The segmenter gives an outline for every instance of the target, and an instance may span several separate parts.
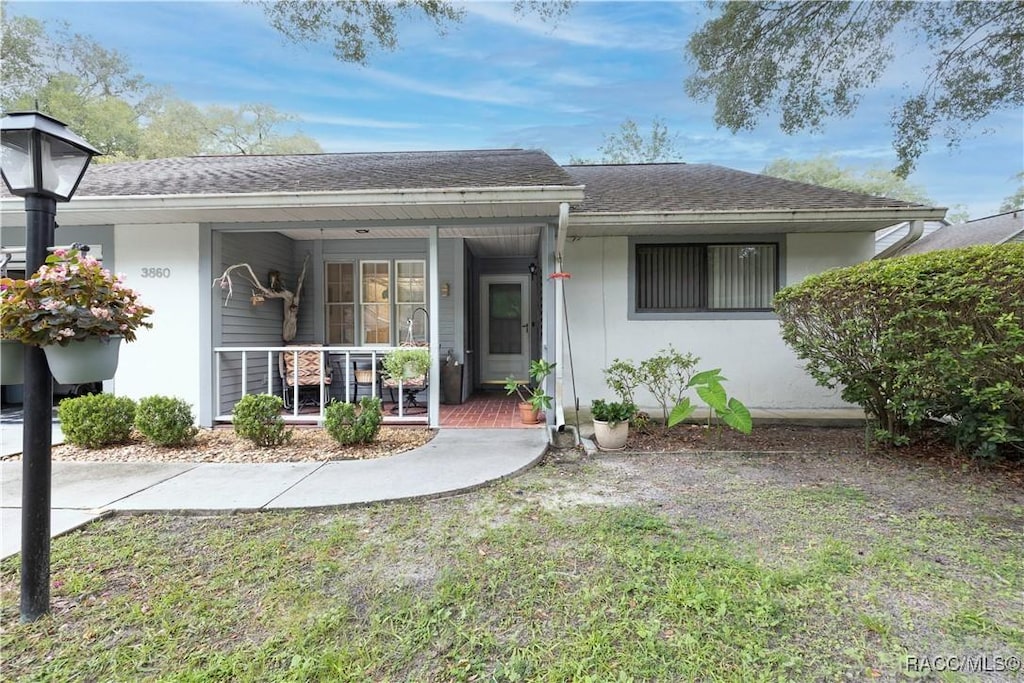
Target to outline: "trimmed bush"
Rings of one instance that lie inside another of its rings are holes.
[[[198,430],[194,425],[194,418],[190,404],[178,398],[155,395],[140,399],[135,416],[135,428],[152,443],[159,446],[171,447],[191,445]]]
[[[59,403],[58,412],[62,431],[68,443],[88,448],[97,448],[107,445],[122,443],[129,440],[136,411],[136,403],[129,398],[115,396],[111,394],[96,394],[64,399]]]
[[[245,396],[236,404],[233,415],[233,427],[236,434],[261,447],[272,447],[286,443],[292,438],[292,430],[288,429],[281,414],[283,407],[283,400],[278,396],[266,394],[253,394]]]
[[[949,422],[958,446],[984,456],[1024,447],[1024,243],[940,251],[866,263],[818,274],[779,292],[774,300],[785,340],[807,364],[808,373],[823,387],[840,387],[843,399],[862,406],[878,421],[878,436],[898,443],[907,441],[926,417]]]
[[[332,438],[341,445],[372,442],[377,437],[382,419],[381,402],[380,398],[363,397],[360,401],[358,413],[355,405],[351,403],[330,403],[325,410],[325,428]]]

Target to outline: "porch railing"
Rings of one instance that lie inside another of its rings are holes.
[[[340,400],[351,401],[359,387],[354,387],[353,360],[368,361],[372,375],[370,384],[371,396],[378,397],[380,388],[378,366],[380,360],[390,353],[405,347],[336,347],[317,345],[291,346],[214,347],[214,364],[215,386],[214,406],[217,413],[216,421],[223,422],[231,421],[231,410],[224,412],[223,401],[237,395],[236,402],[249,393],[263,393],[275,395],[275,377],[285,386],[285,379],[279,376],[277,356],[282,353],[294,354],[291,365],[292,385],[287,389],[291,394],[291,411],[284,419],[293,422],[314,420],[323,423],[327,403],[334,398],[330,388],[340,383],[343,388]],[[299,353],[311,351],[322,354],[327,361],[319,363],[319,413],[300,413],[300,389],[315,385],[299,385]],[[400,377],[395,392],[397,415],[385,417],[388,422],[428,422],[428,414],[409,416],[405,414],[405,396],[402,380]],[[259,390],[250,392],[249,368],[255,366],[250,362],[257,358],[257,362],[266,357],[266,385]],[[327,383],[327,362],[337,369],[340,360],[342,378],[333,373],[331,382]],[[233,383],[240,380],[240,390],[225,392],[225,382]],[[240,358],[240,365],[235,368],[227,367],[235,358]],[[429,384],[425,387],[428,394],[440,389]],[[360,381],[359,386],[367,386]]]

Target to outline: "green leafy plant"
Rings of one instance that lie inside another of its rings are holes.
[[[387,354],[382,361],[382,366],[388,378],[396,380],[406,380],[426,375],[430,368],[430,355],[428,350],[420,348],[400,348]]]
[[[603,370],[606,383],[617,396],[622,403],[635,403],[634,397],[636,388],[644,383],[644,378],[640,369],[632,361],[616,358],[611,365]]]
[[[878,436],[898,444],[912,440],[923,422],[935,418],[947,424],[958,447],[982,455],[1024,451],[1024,296],[1020,295],[1024,274],[1024,244],[1006,244],[934,252],[866,263],[818,274],[779,292],[774,300],[784,339],[806,363],[808,373],[822,386],[840,389],[843,399],[862,406],[877,424]]]
[[[292,436],[292,430],[287,428],[282,416],[283,400],[278,396],[267,394],[251,394],[245,396],[236,404],[233,415],[233,426],[236,434],[261,447],[269,447],[278,446],[288,442]]]
[[[696,373],[688,382],[688,388],[694,388],[697,394],[709,407],[708,423],[711,424],[712,417],[716,417],[730,427],[745,434],[752,432],[752,418],[748,408],[740,401],[733,397],[729,397],[722,383],[728,379],[721,375],[721,369],[713,369]],[[667,427],[672,427],[692,416],[696,409],[689,397],[684,397],[672,410],[666,423]]]
[[[0,333],[4,339],[13,339],[29,345],[42,346],[57,344],[66,345],[72,341],[95,337],[106,339],[112,336],[120,336],[130,342],[135,340],[135,331],[141,327],[153,327],[146,319],[153,312],[151,308],[142,305],[136,292],[125,286],[123,276],[114,276],[95,259],[73,250],[55,250],[36,274],[26,280],[0,279]]]
[[[544,393],[543,383],[547,376],[552,373],[556,365],[555,363],[550,363],[544,359],[531,360],[529,373],[534,386],[530,387],[522,384],[512,376],[506,377],[506,382],[504,386],[508,395],[516,394],[522,402],[530,404],[534,410],[550,409],[554,398]]]
[[[129,440],[136,412],[136,403],[129,398],[115,396],[111,394],[97,394],[65,399],[59,403],[58,412],[62,430],[66,440],[74,445],[90,448],[98,448],[103,446],[125,442]]]
[[[159,446],[175,447],[192,444],[198,431],[194,424],[195,420],[190,404],[178,398],[155,395],[140,399],[134,418],[135,428],[152,443]]]
[[[689,353],[681,354],[670,344],[667,349],[660,350],[658,354],[642,361],[639,366],[639,375],[642,382],[662,407],[663,419],[667,424],[670,408],[684,399],[694,369],[700,359]]]
[[[378,434],[382,419],[381,399],[376,397],[364,397],[360,400],[358,411],[356,405],[352,403],[340,402],[330,403],[325,410],[325,428],[332,438],[341,445],[372,442]]]
[[[617,423],[631,420],[634,416],[636,412],[636,406],[630,402],[608,402],[602,399],[594,399],[591,405],[591,411],[593,419],[599,421],[609,423],[613,428]]]

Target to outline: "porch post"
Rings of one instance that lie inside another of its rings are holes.
[[[432,428],[439,428],[440,394],[441,386],[440,381],[439,298],[438,235],[438,225],[430,226],[429,233],[428,266],[429,298],[429,348],[431,360],[428,382],[428,425]]]

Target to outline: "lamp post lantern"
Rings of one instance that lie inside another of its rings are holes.
[[[10,192],[25,198],[26,220],[26,273],[34,273],[44,264],[48,251],[54,244],[56,201],[69,201],[76,190],[93,156],[101,153],[57,120],[38,112],[21,112],[6,114],[0,121],[0,173]],[[24,357],[23,485],[22,498],[20,616],[22,622],[34,621],[49,611],[50,583],[50,547],[52,404],[53,398],[52,377],[42,347],[26,347]]]

